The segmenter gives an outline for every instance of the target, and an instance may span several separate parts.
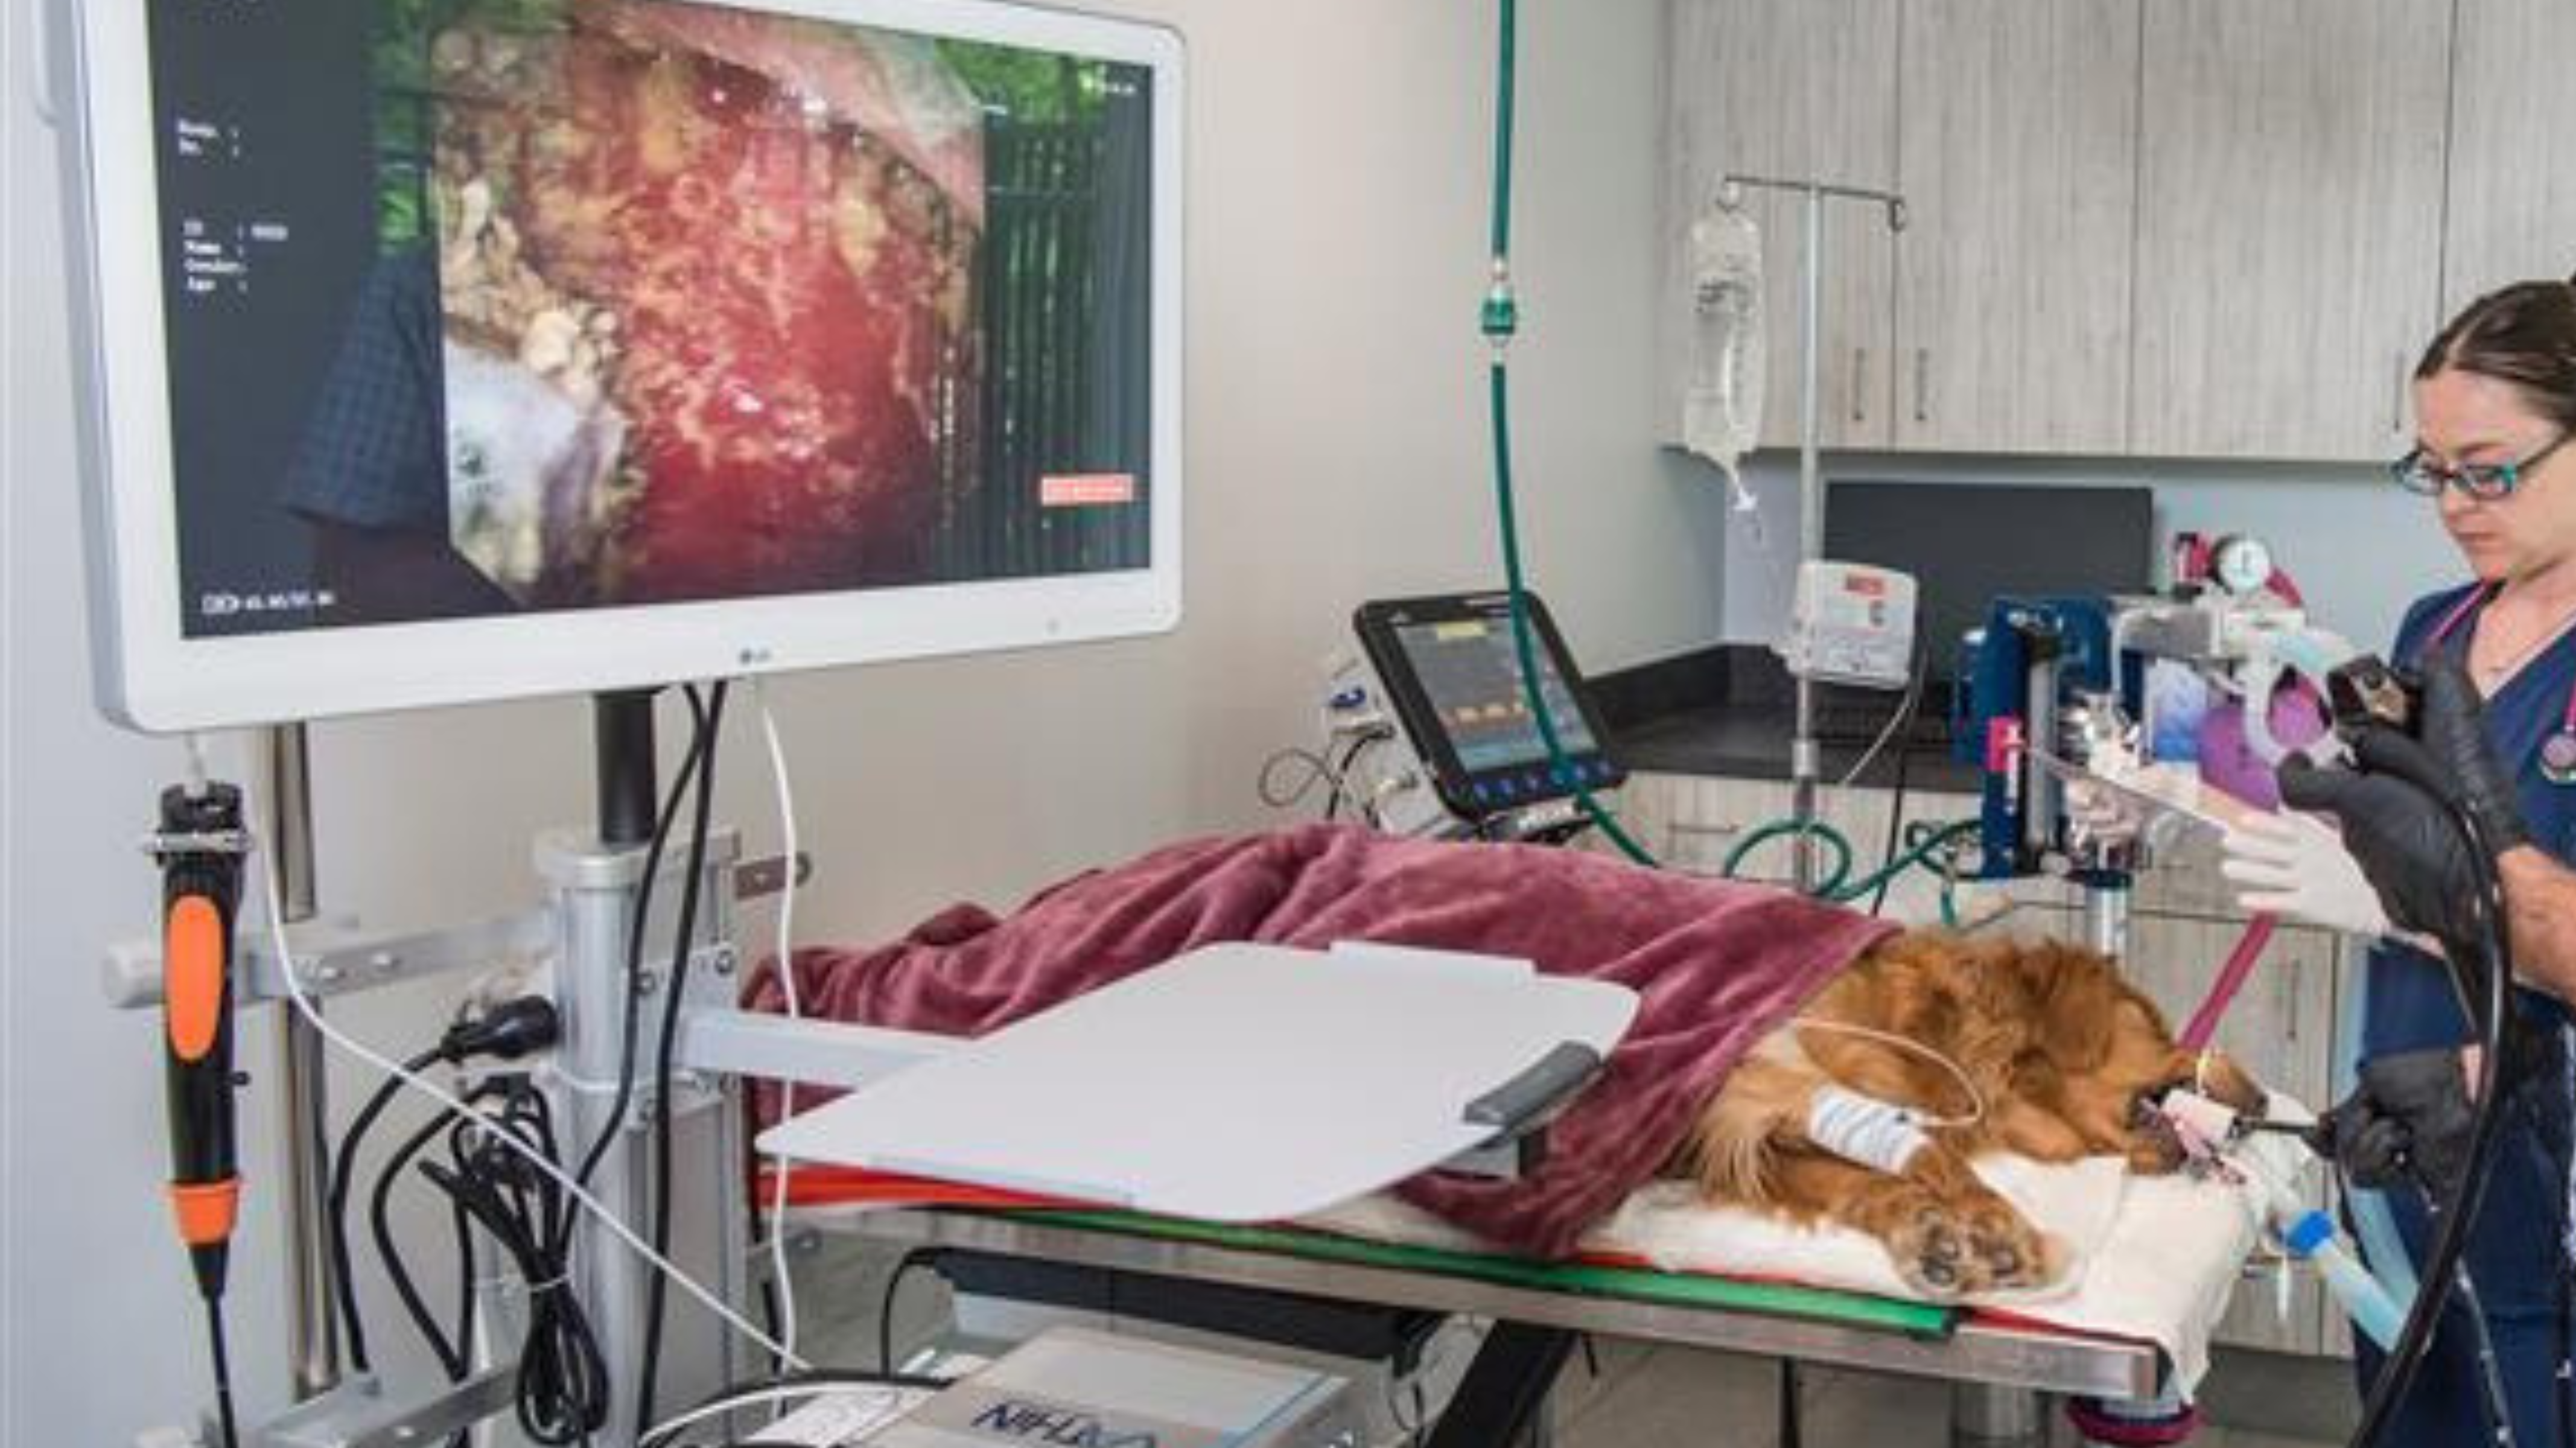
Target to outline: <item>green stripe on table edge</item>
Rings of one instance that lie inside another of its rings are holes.
[[[1019,1209],[990,1213],[1010,1220],[1128,1234],[1364,1266],[1430,1272],[1540,1290],[1585,1294],[1664,1305],[1747,1311],[1947,1339],[1964,1315],[1961,1309],[1788,1284],[1570,1262],[1552,1262],[1378,1242],[1277,1228],[1228,1226],[1118,1212],[1051,1209]]]

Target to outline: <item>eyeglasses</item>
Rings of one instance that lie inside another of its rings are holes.
[[[2471,498],[2483,501],[2499,500],[2515,493],[2527,474],[2568,443],[2572,434],[2563,430],[2555,439],[2518,461],[2490,464],[2461,464],[2446,466],[2431,460],[2420,446],[2391,464],[2394,479],[2405,490],[2425,497],[2437,497],[2447,488],[2454,488]]]

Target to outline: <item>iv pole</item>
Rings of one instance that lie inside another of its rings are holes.
[[[1738,211],[1746,189],[1795,193],[1805,197],[1805,226],[1802,268],[1801,329],[1799,561],[1802,565],[1821,559],[1824,521],[1825,482],[1821,474],[1819,384],[1826,200],[1830,198],[1864,201],[1883,206],[1890,233],[1902,232],[1907,222],[1905,200],[1895,192],[1806,180],[1794,180],[1730,173],[1720,180],[1718,205]],[[1794,882],[1801,892],[1812,892],[1816,883],[1815,841],[1810,828],[1817,819],[1821,753],[1815,736],[1814,685],[1804,672],[1795,676],[1794,730],[1791,744],[1792,818],[1796,824]]]

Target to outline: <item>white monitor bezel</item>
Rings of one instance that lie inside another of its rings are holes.
[[[1153,68],[1150,566],[1121,572],[353,627],[191,640],[182,634],[178,540],[146,0],[60,0],[53,31],[55,73],[65,79],[62,148],[85,503],[95,700],[109,718],[158,734],[1145,635],[1175,628],[1181,609],[1184,42],[1170,27],[980,0],[763,0],[747,8],[1063,52]]]

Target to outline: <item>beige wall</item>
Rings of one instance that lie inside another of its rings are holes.
[[[1110,7],[1180,26],[1191,45],[1189,260],[1189,576],[1184,627],[1156,641],[787,680],[772,687],[798,765],[801,813],[824,874],[800,916],[811,940],[874,936],[961,895],[1003,901],[1046,879],[1186,832],[1260,824],[1250,777],[1267,750],[1302,738],[1316,665],[1363,596],[1479,585],[1495,576],[1475,309],[1482,286],[1493,6],[1473,0],[1303,0],[1297,4],[1163,0]],[[197,1402],[202,1370],[184,1272],[163,1220],[155,1045],[149,1022],[104,1011],[91,981],[98,945],[149,921],[152,882],[131,846],[178,751],[114,733],[88,710],[51,138],[31,121],[23,3],[11,4],[6,72],[7,259],[5,731],[5,1134],[8,1441],[115,1445]],[[1659,7],[1650,0],[1555,0],[1525,13],[1520,245],[1526,316],[1518,417],[1532,573],[1589,665],[1604,667],[1681,649],[1715,629],[1720,510],[1706,485],[1655,454],[1650,438]],[[328,725],[315,738],[327,904],[381,921],[419,923],[509,908],[530,897],[524,839],[588,810],[587,718],[566,702]],[[274,1402],[278,1378],[271,1220],[253,1215],[236,1307],[240,1363],[251,1406]],[[746,726],[725,770],[723,812],[766,843],[776,827]],[[350,1013],[377,1038],[405,1045],[432,1024],[420,1003]],[[266,1208],[275,1172],[253,1152],[252,1200]]]

